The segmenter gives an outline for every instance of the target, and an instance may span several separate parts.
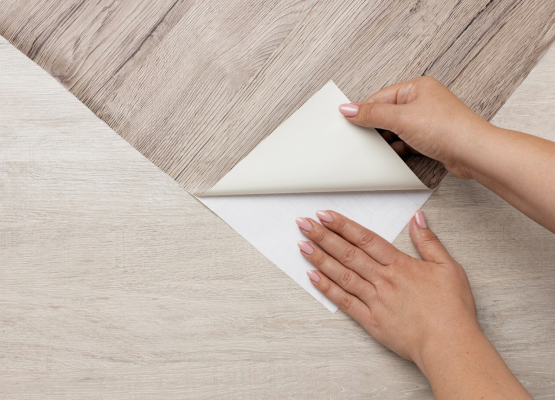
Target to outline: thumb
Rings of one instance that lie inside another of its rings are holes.
[[[411,220],[409,228],[411,238],[423,260],[437,263],[438,264],[443,264],[451,262],[453,259],[442,244],[436,235],[427,227],[427,223],[421,210],[418,210],[416,214]]]
[[[398,127],[404,106],[406,105],[400,105],[385,103],[366,102],[364,103],[357,103],[343,104],[339,107],[339,111],[351,122],[359,126],[376,128],[388,130],[394,132],[398,132]]]

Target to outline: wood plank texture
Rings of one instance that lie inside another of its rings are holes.
[[[473,1],[464,3],[456,0],[447,2],[419,2],[417,8],[409,8],[406,2],[377,2],[353,1],[347,6],[342,2],[319,2],[310,14],[290,36],[290,40],[271,59],[248,87],[237,97],[233,108],[220,119],[211,120],[207,131],[213,133],[212,140],[225,140],[228,144],[224,158],[220,156],[220,150],[198,152],[195,159],[184,166],[180,164],[168,172],[187,186],[207,182],[207,176],[214,173],[214,179],[208,182],[208,187],[199,186],[200,191],[206,189],[245,155],[283,120],[293,112],[331,77],[350,99],[362,99],[387,84],[425,74],[435,76],[445,83],[478,113],[490,119],[544,53],[555,37],[555,3]],[[431,160],[423,166],[419,161],[416,171],[427,185],[435,187],[444,175],[444,170]],[[522,39],[522,29],[529,30],[528,39]],[[423,158],[413,156],[408,165]],[[524,43],[534,37],[532,46]]]
[[[188,190],[200,194],[215,183],[328,80],[332,78],[351,99],[359,100],[387,84],[425,74],[435,76],[446,84],[477,112],[490,120],[549,47],[555,37],[555,2],[548,0],[508,1],[504,0],[354,1],[299,0],[263,1],[244,0],[200,2],[180,0],[136,1],[97,0],[92,2],[43,0],[20,2],[0,0],[0,33],[53,75],[131,144]],[[428,186],[435,187],[446,173],[442,166],[422,156],[412,156],[406,162]]]
[[[260,399],[302,398],[307,399],[429,399],[432,395],[426,380],[415,367],[374,342],[364,331],[342,313],[330,314],[225,224],[124,141],[38,67],[0,37],[0,287],[0,397],[8,399],[211,399],[215,398]],[[428,222],[468,273],[478,307],[481,326],[534,397],[553,400],[555,376],[555,277],[553,236],[477,184],[448,177],[424,207]],[[493,120],[504,127],[526,131],[555,140],[555,49],[551,50]],[[402,250],[416,255],[405,230],[395,243]]]
[[[226,107],[240,88],[248,83],[290,31],[308,12],[315,0],[250,0],[224,0],[205,2],[133,1],[121,2],[109,0],[90,2],[73,1],[60,8],[55,0],[0,4],[0,32],[25,53],[59,80],[80,99],[144,154],[153,159],[157,148],[174,147],[172,159],[155,161],[161,168],[186,156],[181,153],[193,143],[202,143],[207,111]],[[119,98],[123,92],[131,97]]]

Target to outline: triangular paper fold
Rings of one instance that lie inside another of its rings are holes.
[[[202,195],[205,196],[288,193],[427,189],[376,130],[358,127],[348,122],[338,111],[338,105],[350,102],[347,98],[331,80],[242,160],[214,186]]]

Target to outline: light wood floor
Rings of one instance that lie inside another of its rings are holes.
[[[429,385],[416,368],[374,342],[362,329],[340,312],[332,315],[162,171],[149,162],[43,71],[4,40],[0,39],[0,298],[0,397],[8,399],[169,398],[334,398],[430,399]],[[554,237],[477,184],[448,176],[424,208],[431,226],[466,269],[478,304],[480,323],[509,365],[536,398],[555,398],[555,292]],[[555,139],[555,49],[551,50],[495,118],[497,124]],[[394,244],[414,255],[414,251],[405,230]]]
[[[189,191],[199,193],[212,186],[257,144],[329,80],[333,79],[351,100],[360,100],[387,84],[424,74],[436,77],[457,93],[469,106],[488,119],[494,115],[549,47],[555,38],[555,2],[551,0],[397,0],[278,0],[140,0],[65,0],[0,0],[0,33],[60,81],[118,133]],[[415,155],[408,163],[426,183],[434,187],[444,175],[444,169],[435,162]]]

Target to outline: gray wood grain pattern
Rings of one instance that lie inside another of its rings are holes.
[[[143,157],[42,70],[0,38],[0,309],[0,398],[21,399],[91,399],[334,398],[427,399],[432,396],[428,383],[415,367],[379,345],[343,313],[331,314],[182,188]],[[477,184],[448,177],[424,207],[430,225],[467,270],[478,305],[480,322],[509,365],[536,398],[554,398],[555,366],[555,242],[554,237]],[[495,118],[497,124],[555,139],[555,49],[551,50]],[[394,244],[413,255],[414,251],[405,230]]]
[[[486,118],[491,118],[555,39],[555,3],[473,1],[423,2],[369,2],[361,0],[347,3],[320,1],[305,20],[290,35],[288,39],[251,83],[237,97],[233,108],[221,118],[210,120],[207,129],[213,141],[224,140],[227,145],[224,158],[215,146],[197,153],[192,161],[167,171],[187,188],[201,192],[209,188],[323,85],[332,78],[351,100],[361,100],[388,84],[422,75],[435,76],[456,92],[471,108]],[[420,156],[413,156],[407,162],[428,187],[436,187],[447,172],[438,163]],[[523,29],[529,32],[529,45],[525,44],[521,34]]]
[[[183,164],[202,146],[222,146],[217,142],[205,142],[207,114],[222,115],[238,91],[250,81],[291,30],[308,12],[316,0],[275,0],[161,1],[122,1],[101,0],[92,2],[70,1],[61,8],[55,0],[40,0],[35,2],[0,2],[0,33],[55,77],[132,144],[165,171],[174,163]],[[166,155],[155,156],[160,151]]]
[[[97,0],[92,2],[41,0],[22,2],[3,0],[0,4],[0,33],[58,79],[101,118],[148,158],[187,189],[198,194],[212,186],[328,80],[332,78],[351,99],[360,100],[389,83],[425,74],[439,78],[481,115],[490,119],[546,51],[555,38],[555,2],[548,0],[510,1],[479,0],[355,1],[300,0],[262,1],[245,0],[197,2],[184,0],[132,1]],[[406,162],[428,186],[435,187],[446,174],[441,165],[422,156],[412,156]]]

